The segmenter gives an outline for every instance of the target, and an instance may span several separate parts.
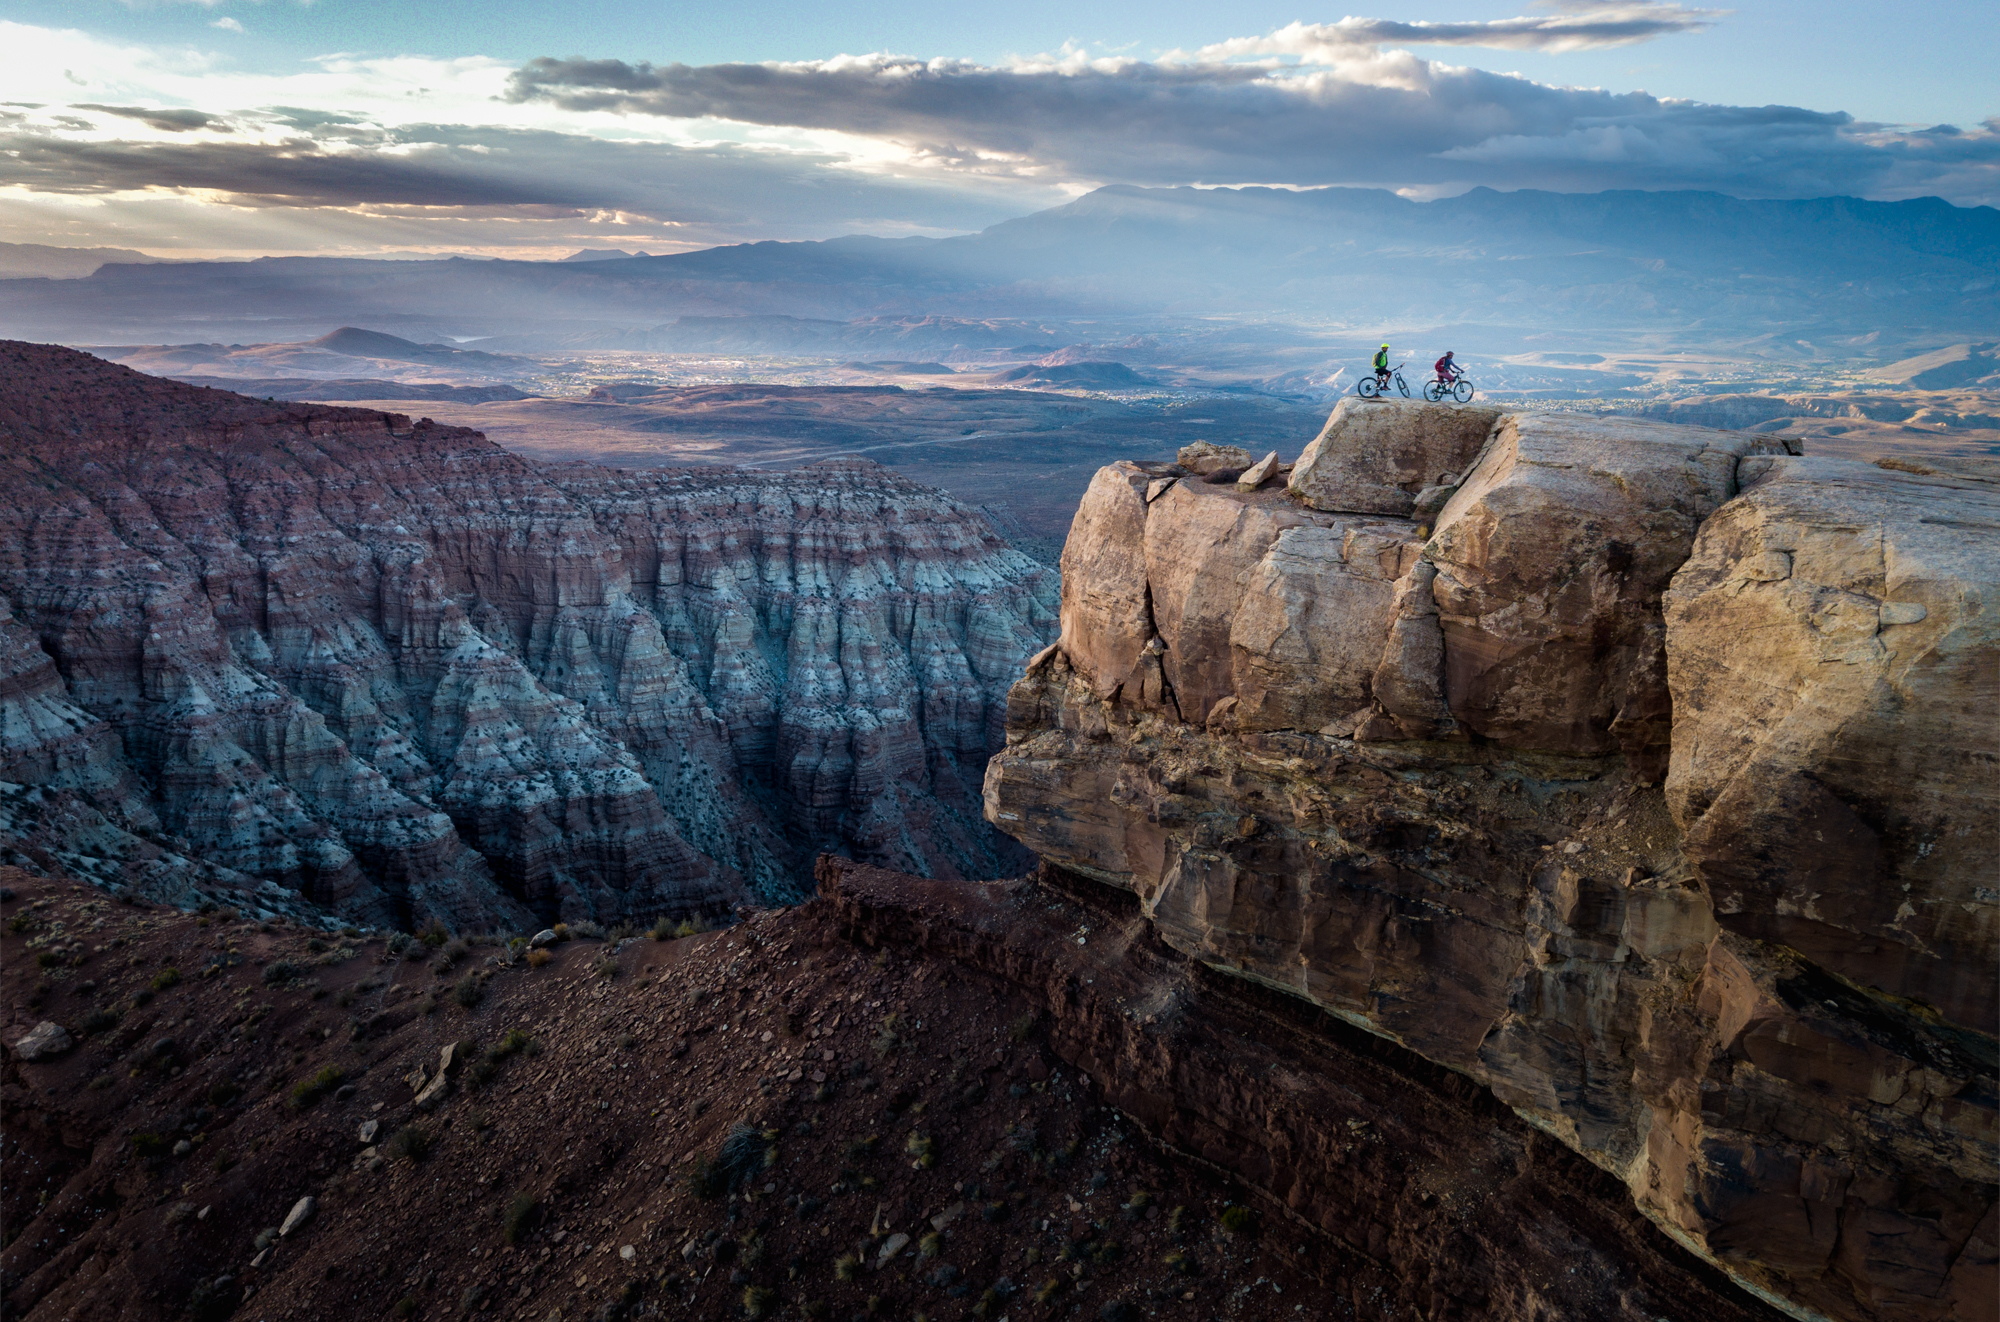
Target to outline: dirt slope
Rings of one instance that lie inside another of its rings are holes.
[[[1606,1179],[1454,1079],[1376,1041],[1191,970],[1126,915],[1053,879],[984,885],[937,883],[826,862],[815,902],[685,940],[566,941],[543,967],[495,964],[502,947],[416,947],[398,959],[379,935],[329,943],[298,928],[120,905],[84,885],[0,872],[5,1020],[5,1315],[36,1319],[739,1316],[932,1318],[1769,1317],[1636,1219]],[[66,1024],[77,1045],[51,1061],[26,1062],[12,1045],[42,1019]],[[419,1109],[408,1074],[462,1043],[443,1097]],[[266,1252],[258,1238],[310,1195],[315,1213]]]

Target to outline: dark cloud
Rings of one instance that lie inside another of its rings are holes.
[[[938,162],[976,171],[1012,171],[1092,181],[1138,183],[1546,187],[1578,190],[1697,187],[1755,196],[1937,192],[1961,202],[2000,201],[2000,138],[1990,129],[1958,136],[1899,132],[1798,108],[1712,106],[1590,89],[1553,87],[1518,77],[1370,52],[1366,79],[1330,69],[1274,70],[1231,63],[1120,63],[1012,69],[881,56],[806,64],[650,65],[608,60],[534,60],[515,73],[509,95],[578,109],[836,130],[895,141]]]
[[[429,124],[393,130],[344,126],[335,142],[301,138],[284,143],[95,141],[42,132],[0,132],[0,182],[46,193],[100,194],[152,189],[199,191],[223,195],[239,205],[288,208],[354,207],[504,210],[526,216],[615,211],[670,225],[731,228],[758,237],[820,237],[829,226],[975,229],[1020,212],[1019,201],[958,189],[916,186],[839,171],[839,162],[824,155],[756,151],[727,145],[698,149],[651,143],[615,142],[545,131]]]
[[[201,130],[232,132],[232,127],[221,117],[197,110],[176,108],[162,109],[89,103],[76,103],[70,108],[94,111],[139,121],[158,130],[168,132],[187,132]]]

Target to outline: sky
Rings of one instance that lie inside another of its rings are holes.
[[[665,252],[761,239],[958,234],[1068,200],[1104,183],[1384,187],[1421,199],[1482,187],[1571,190],[1706,188],[1741,196],[1943,197],[1959,205],[2000,205],[2000,5],[1955,2],[1899,11],[1848,0],[1776,0],[1727,8],[1634,0],[1523,5],[1429,0],[1419,9],[1346,17],[1260,0],[1225,7],[1170,0],[955,6],[897,1],[858,7],[766,0],[702,6],[617,0],[585,6],[482,0],[9,0],[0,30],[0,241],[133,248],[163,256],[462,254],[548,258],[586,247]]]

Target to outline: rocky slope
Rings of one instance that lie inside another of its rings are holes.
[[[1134,893],[1162,940],[1216,968],[1281,989],[1458,1071],[1625,1183],[1637,1207],[1673,1236],[1802,1317],[1991,1319],[2000,1290],[1995,1003],[2000,714],[2000,487],[1964,476],[1786,455],[1774,440],[1638,420],[1491,414],[1345,402],[1292,470],[1288,491],[1242,489],[1168,465],[1112,465],[1091,485],[1065,551],[1061,634],[1009,696],[1008,746],[986,775],[987,816],[1053,863]]]
[[[90,887],[0,870],[0,1160],[0,1282],[7,1316],[80,1322],[251,1319],[756,1317],[1290,1319],[1477,1318],[1774,1322],[1777,1316],[1645,1224],[1613,1181],[1445,1071],[1295,1001],[1213,974],[1162,946],[1130,903],[1068,890],[1059,876],[979,885],[925,880],[825,859],[815,901],[681,941],[560,942],[540,967],[511,948],[315,938],[298,927],[118,905]],[[71,1040],[46,1052],[17,1046],[45,1022]]]
[[[992,876],[1019,869],[1019,850],[979,820],[978,775],[1000,734],[1004,685],[1053,629],[1053,575],[1007,546],[975,512],[865,461],[835,461],[780,476],[727,469],[627,471],[527,463],[468,431],[376,412],[267,402],[161,381],[65,349],[0,345],[0,599],[0,798],[15,859],[188,900],[205,890],[281,912],[285,888],[351,922],[528,928],[561,917],[643,921],[798,893],[813,852],[826,847],[931,876]]]

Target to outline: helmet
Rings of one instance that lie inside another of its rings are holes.
[[[1380,347],[1387,350],[1390,346],[1388,342],[1383,342]]]
[[[1444,356],[1447,358],[1454,357],[1454,351],[1450,351],[1448,350]]]

